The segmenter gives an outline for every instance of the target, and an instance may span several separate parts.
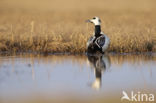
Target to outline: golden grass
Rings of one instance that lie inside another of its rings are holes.
[[[9,6],[5,5],[8,0],[4,1],[3,2],[0,9],[0,51],[19,52],[28,52],[51,53],[55,53],[59,52],[63,53],[67,52],[72,53],[84,53],[86,50],[86,43],[88,38],[93,34],[94,26],[90,24],[86,24],[84,21],[95,16],[99,16],[102,20],[102,31],[110,37],[111,43],[108,51],[113,52],[139,52],[156,51],[155,39],[156,31],[156,7],[153,6],[154,0],[143,0],[141,3],[140,0],[136,0],[136,2],[127,2],[123,2],[127,4],[122,4],[123,0],[117,0],[121,2],[115,4],[120,7],[116,7],[113,1],[99,0],[100,3],[96,3],[99,7],[94,6],[95,0],[87,4],[87,0],[83,3],[78,1],[75,3],[70,0],[65,1],[65,6],[58,7],[60,2],[61,4],[61,1],[52,4],[52,7],[48,6],[41,6],[42,2],[37,3],[33,0],[30,6],[28,6],[30,1],[27,4],[26,0],[22,5],[17,3],[18,0],[13,0]],[[44,4],[46,5],[49,4],[50,0]],[[37,6],[33,7],[35,3]]]

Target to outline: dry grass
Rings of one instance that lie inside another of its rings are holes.
[[[110,47],[108,51],[117,52],[139,52],[156,51],[155,39],[154,38],[156,34],[156,7],[154,6],[155,0],[138,0],[129,2],[128,0],[118,0],[119,2],[103,0],[99,0],[98,3],[93,0],[89,1],[89,0],[84,1],[74,0],[76,2],[71,2],[71,0],[66,0],[66,2],[61,1],[47,0],[44,3],[43,1],[36,3],[35,0],[31,1],[19,2],[19,0],[15,0],[10,2],[7,0],[5,1],[1,1],[0,14],[0,51],[19,52],[25,52],[54,53],[59,52],[66,53],[64,52],[77,53],[84,53],[86,49],[86,44],[87,40],[92,34],[94,29],[93,25],[84,23],[85,20],[94,16],[99,16],[102,20],[102,28],[103,32],[109,36],[111,41]]]

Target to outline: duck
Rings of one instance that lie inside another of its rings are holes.
[[[99,52],[103,54],[107,51],[108,47],[109,47],[110,41],[109,37],[101,31],[101,21],[99,17],[94,17],[91,19],[86,20],[86,22],[94,24],[95,28],[94,31],[93,36],[90,37],[87,42],[87,53],[91,53],[93,54]]]

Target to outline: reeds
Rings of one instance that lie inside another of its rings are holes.
[[[11,52],[28,52],[51,53],[67,53],[65,52],[72,53],[84,53],[86,50],[86,43],[89,37],[93,34],[94,30],[94,26],[91,24],[85,24],[85,20],[93,17],[94,16],[99,16],[102,21],[102,31],[109,36],[111,41],[110,46],[108,50],[110,52],[146,52],[151,51],[156,52],[156,44],[155,46],[156,36],[156,16],[155,9],[152,11],[141,10],[137,11],[138,9],[130,11],[125,9],[113,11],[111,8],[98,8],[96,9],[92,9],[87,11],[75,10],[67,10],[64,12],[58,10],[58,12],[44,12],[39,10],[36,12],[25,11],[1,10],[0,13],[0,52],[8,51]]]

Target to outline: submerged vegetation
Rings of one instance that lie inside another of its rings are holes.
[[[99,8],[89,7],[94,4],[94,2],[89,4],[85,7],[82,5],[78,8],[71,6],[71,9],[69,9],[71,4],[67,4],[67,6],[62,6],[61,10],[56,7],[52,3],[52,7],[48,7],[44,8],[39,6],[34,9],[33,6],[28,8],[28,6],[19,7],[18,5],[13,5],[8,7],[2,4],[6,4],[1,2],[0,13],[0,51],[2,52],[6,51],[11,52],[29,52],[50,53],[54,53],[59,52],[63,53],[67,52],[72,53],[84,53],[86,49],[86,43],[88,38],[92,35],[94,30],[94,26],[90,24],[86,24],[85,20],[93,17],[94,16],[99,16],[102,21],[102,31],[109,36],[111,42],[108,51],[113,52],[144,52],[151,51],[155,52],[156,50],[155,40],[156,36],[156,8],[152,4],[156,2],[152,0],[150,1],[142,0],[148,2],[146,6],[144,3],[144,6],[133,5],[133,9],[129,8],[128,3],[123,5],[127,5],[127,7],[123,6],[122,5],[114,9],[112,4],[111,6],[109,2],[107,7],[104,1],[99,1],[106,6],[100,6]],[[78,4],[82,4],[77,0]],[[124,0],[120,0],[120,3]],[[140,4],[137,1],[136,4]],[[41,9],[35,9],[39,7]],[[15,2],[18,0],[14,0]]]

